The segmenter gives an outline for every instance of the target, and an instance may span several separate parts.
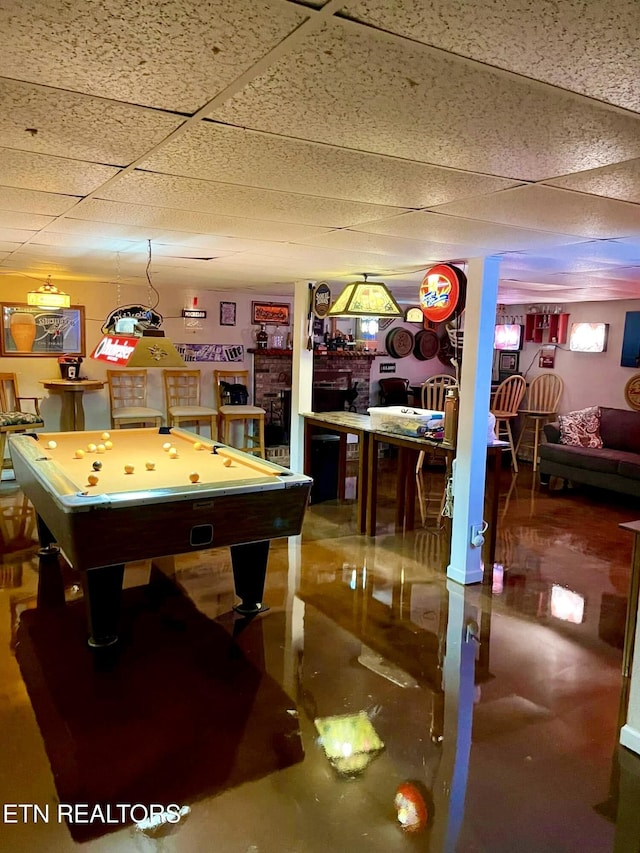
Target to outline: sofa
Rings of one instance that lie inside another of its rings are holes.
[[[564,419],[583,414],[579,412],[560,417],[556,423],[545,425],[543,429],[547,440],[539,449],[539,471],[542,484],[548,484],[551,475],[571,481],[640,497],[640,411],[636,411],[605,407],[594,407],[583,411],[592,413],[588,432],[572,436]],[[582,443],[567,444],[561,442],[582,439]],[[599,438],[602,446],[595,446]]]

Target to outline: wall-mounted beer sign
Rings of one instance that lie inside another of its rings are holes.
[[[320,282],[315,285],[313,290],[312,305],[312,309],[315,316],[322,319],[326,317],[330,307],[331,301],[331,292],[327,282]]]
[[[438,323],[446,321],[462,312],[465,304],[467,279],[463,271],[458,268],[448,264],[438,264],[427,271],[420,288],[419,297],[420,306],[426,319],[434,323]]]

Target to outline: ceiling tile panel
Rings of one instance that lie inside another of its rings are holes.
[[[192,127],[143,161],[139,168],[171,174],[191,176],[214,181],[377,204],[407,207],[422,207],[506,188],[513,185],[513,181],[441,168],[394,158],[348,150],[202,121]]]
[[[117,168],[91,163],[0,147],[0,185],[68,195],[87,195],[119,172]]]
[[[4,186],[0,186],[0,209],[7,211],[16,211],[37,214],[47,214],[54,216],[61,214],[73,207],[78,201],[77,197]]]
[[[544,183],[554,186],[606,197],[640,204],[640,159],[621,163],[550,180]]]
[[[161,229],[181,230],[223,236],[262,239],[280,241],[294,241],[325,233],[327,229],[306,225],[299,225],[210,214],[198,212],[93,199],[80,203],[74,210],[74,218],[84,218],[95,221]]]
[[[273,221],[290,222],[330,227],[343,227],[376,218],[390,215],[403,209],[367,204],[242,187],[187,178],[171,175],[163,175],[135,170],[107,189],[100,196],[111,200],[172,207],[178,209],[251,217]]]
[[[16,229],[28,229],[36,231],[44,227],[53,221],[52,217],[34,214],[30,214],[11,211],[0,210],[0,227]]]
[[[382,234],[343,229],[334,231],[320,237],[304,240],[305,244],[333,249],[356,250],[397,257],[407,261],[422,261],[429,259],[457,256],[461,257],[476,254],[480,251],[484,254],[491,252],[486,247],[481,251],[477,244],[431,242],[424,240],[416,240]]]
[[[425,211],[418,211],[375,222],[366,223],[360,226],[356,230],[377,234],[392,235],[440,243],[465,244],[478,247],[478,252],[484,249],[493,252],[557,245],[579,239],[566,234],[556,234],[549,232],[528,230],[495,223],[490,223],[468,219],[453,215],[442,215]],[[485,196],[482,207],[488,202]],[[459,202],[460,208],[464,206],[465,202]]]
[[[538,180],[640,156],[640,120],[558,90],[486,68],[432,49],[368,30],[345,21],[333,21],[301,41],[299,48],[282,58],[212,114],[213,118],[245,127],[446,166],[518,179]]]
[[[518,0],[477,0],[471,3],[460,0],[432,0],[428,3],[417,3],[411,0],[347,0],[342,13],[366,23],[451,52],[475,59],[633,110],[640,110],[640,93],[633,80],[640,65],[640,17],[637,0],[537,0],[533,2]]]
[[[0,80],[0,142],[4,147],[112,165],[127,165],[163,139],[185,120],[181,117],[77,94],[6,80]],[[35,134],[26,131],[30,128],[36,130]]]
[[[443,205],[435,209],[439,213],[506,224],[514,224],[518,227],[553,231],[593,238],[627,237],[633,235],[640,237],[640,207],[625,202],[593,197],[585,204],[585,195],[545,186],[527,186],[496,193],[479,200],[470,200]]]
[[[88,3],[83,0],[23,0],[18,4],[3,4],[0,8],[0,30],[3,34],[3,49],[0,55],[0,76],[96,95],[135,104],[192,113],[246,70],[304,21],[308,14],[300,7],[275,0],[173,0],[167,2],[111,0],[105,3]]]
[[[35,230],[31,230],[8,227],[0,227],[0,241],[16,242],[21,244],[33,237],[38,232]]]

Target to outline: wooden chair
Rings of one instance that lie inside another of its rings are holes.
[[[45,427],[39,408],[39,400],[42,398],[21,396],[19,392],[16,373],[0,373],[0,469],[5,468],[5,461],[4,456],[6,448],[7,436],[13,433],[22,433]],[[34,412],[25,412],[22,407],[24,401],[31,401]],[[12,467],[10,461],[7,459],[6,467]]]
[[[255,453],[265,459],[264,427],[266,411],[262,408],[248,404],[232,404],[232,386],[244,386],[249,392],[249,370],[214,370],[214,388],[216,407],[218,411],[218,431],[219,439],[224,443],[232,446],[233,423],[239,422],[243,431],[242,447],[236,448],[249,453]]]
[[[209,424],[211,439],[218,439],[218,411],[214,408],[200,405],[200,396],[201,374],[199,370],[172,370],[164,369],[163,374],[168,420],[168,425],[178,427],[183,423],[195,423],[196,431],[200,434],[200,423]]]
[[[421,386],[421,408],[436,411],[444,411],[444,403],[448,387],[457,387],[458,384],[455,377],[448,374],[437,374],[427,379]],[[416,474],[422,469],[426,453],[422,450],[419,454],[416,469]]]
[[[525,379],[519,375],[513,375],[504,380],[498,387],[493,398],[490,410],[496,419],[496,438],[506,437],[510,446],[514,471],[518,472],[517,462],[511,426],[511,421],[517,417],[519,407],[526,389]]]
[[[533,471],[537,471],[539,445],[543,425],[555,419],[559,402],[564,386],[563,380],[556,373],[543,373],[536,377],[530,384],[526,397],[526,406],[519,409],[519,413],[522,417],[522,427],[516,449],[516,455],[521,446],[533,448]],[[523,440],[526,432],[533,433],[533,440]]]
[[[121,428],[123,424],[135,424],[141,426],[151,423],[158,427],[162,426],[164,415],[162,411],[146,406],[147,369],[140,369],[130,370],[122,369],[120,370],[107,370],[107,378],[109,389],[111,412],[111,426],[115,429]]]

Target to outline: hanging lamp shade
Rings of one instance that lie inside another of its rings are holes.
[[[185,367],[184,360],[171,341],[158,331],[153,334],[146,334],[140,337],[129,335],[105,335],[91,354],[92,359],[106,362],[115,367],[143,368],[156,367]]]
[[[364,280],[347,284],[328,312],[328,317],[360,317],[365,316],[388,317],[403,317],[403,312],[383,282],[368,282],[365,274]]]
[[[51,281],[51,276],[48,276],[47,280],[38,290],[29,291],[27,295],[27,304],[31,306],[54,308],[69,308],[71,303],[69,294],[60,291]]]

